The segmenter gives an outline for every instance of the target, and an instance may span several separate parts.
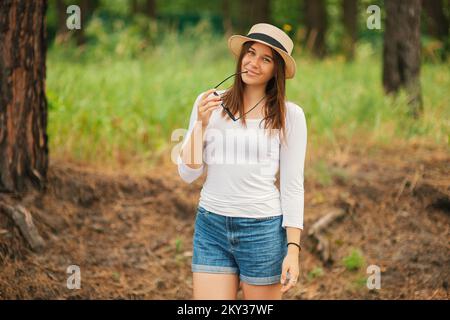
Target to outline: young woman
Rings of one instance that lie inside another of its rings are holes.
[[[192,262],[194,299],[235,299],[240,286],[245,299],[281,299],[283,293],[295,286],[299,273],[300,234],[303,226],[304,188],[304,166],[307,138],[306,120],[302,107],[285,100],[285,81],[294,77],[297,65],[291,55],[293,43],[289,36],[280,29],[269,24],[261,23],[253,26],[247,36],[235,35],[228,39],[229,50],[237,57],[236,75],[233,86],[227,90],[208,90],[197,97],[191,114],[188,132],[182,144],[178,162],[178,171],[183,180],[190,183],[200,177],[207,167],[207,176],[200,195],[200,199],[196,214]],[[279,171],[279,188],[274,184]]]

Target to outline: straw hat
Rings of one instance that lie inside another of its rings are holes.
[[[293,42],[287,34],[282,30],[270,24],[264,23],[259,23],[252,26],[247,36],[237,35],[232,35],[228,40],[228,46],[232,53],[237,57],[239,57],[243,43],[249,41],[255,41],[269,46],[278,52],[285,62],[286,66],[286,78],[289,79],[294,77],[296,70],[296,65],[295,61],[291,55],[293,48]]]

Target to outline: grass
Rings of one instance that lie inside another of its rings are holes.
[[[333,178],[338,177],[344,180],[348,179],[348,173],[344,169],[336,167],[332,167],[323,159],[318,159],[311,165],[311,169],[308,173],[308,177],[312,177],[312,180],[316,181],[323,186],[329,186],[333,183]]]
[[[228,51],[225,38],[198,36],[206,26],[200,26],[188,32],[188,36],[181,36],[174,32],[167,32],[164,38],[152,46],[133,39],[133,33],[126,29],[126,36],[115,36],[117,43],[107,43],[108,35],[103,33],[99,38],[103,40],[81,49],[68,46],[50,46],[47,62],[47,94],[49,105],[48,130],[51,156],[68,158],[77,161],[109,165],[113,166],[131,162],[150,162],[157,153],[175,146],[179,142],[171,140],[171,133],[178,128],[187,128],[192,105],[198,94],[210,88],[235,70],[235,60]],[[449,145],[449,127],[450,111],[447,90],[450,86],[449,64],[423,64],[421,78],[425,113],[418,122],[407,116],[407,107],[405,95],[401,93],[396,99],[384,96],[381,84],[381,61],[379,53],[371,51],[369,46],[362,44],[357,49],[358,57],[353,63],[347,63],[339,57],[331,57],[319,62],[299,52],[296,57],[298,72],[295,79],[287,81],[287,99],[301,105],[307,117],[309,147],[331,147],[359,140],[372,144],[388,144],[394,140],[406,141],[419,140],[442,145]],[[325,169],[319,165],[324,185],[331,179],[322,173]],[[126,48],[135,46],[144,48],[129,52]]]
[[[362,268],[365,263],[364,257],[360,251],[356,249],[352,249],[351,253],[347,256],[343,258],[342,262],[346,269],[350,271],[356,271]]]
[[[307,277],[308,281],[311,281],[316,278],[320,277],[324,275],[324,272],[322,268],[320,267],[315,267],[315,268],[308,272]]]
[[[175,246],[175,250],[177,254],[181,253],[183,249],[183,243],[181,238],[177,237],[176,239]]]
[[[355,289],[363,289],[367,288],[367,278],[364,276],[359,276],[354,279],[352,283]]]

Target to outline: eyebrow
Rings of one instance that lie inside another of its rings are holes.
[[[273,59],[273,57],[269,55],[264,55],[264,57],[269,57],[267,58]],[[254,49],[252,50],[256,51],[255,48],[251,47],[248,49]]]

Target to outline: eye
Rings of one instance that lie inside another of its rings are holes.
[[[263,59],[268,62],[271,62],[271,60],[267,58]]]

